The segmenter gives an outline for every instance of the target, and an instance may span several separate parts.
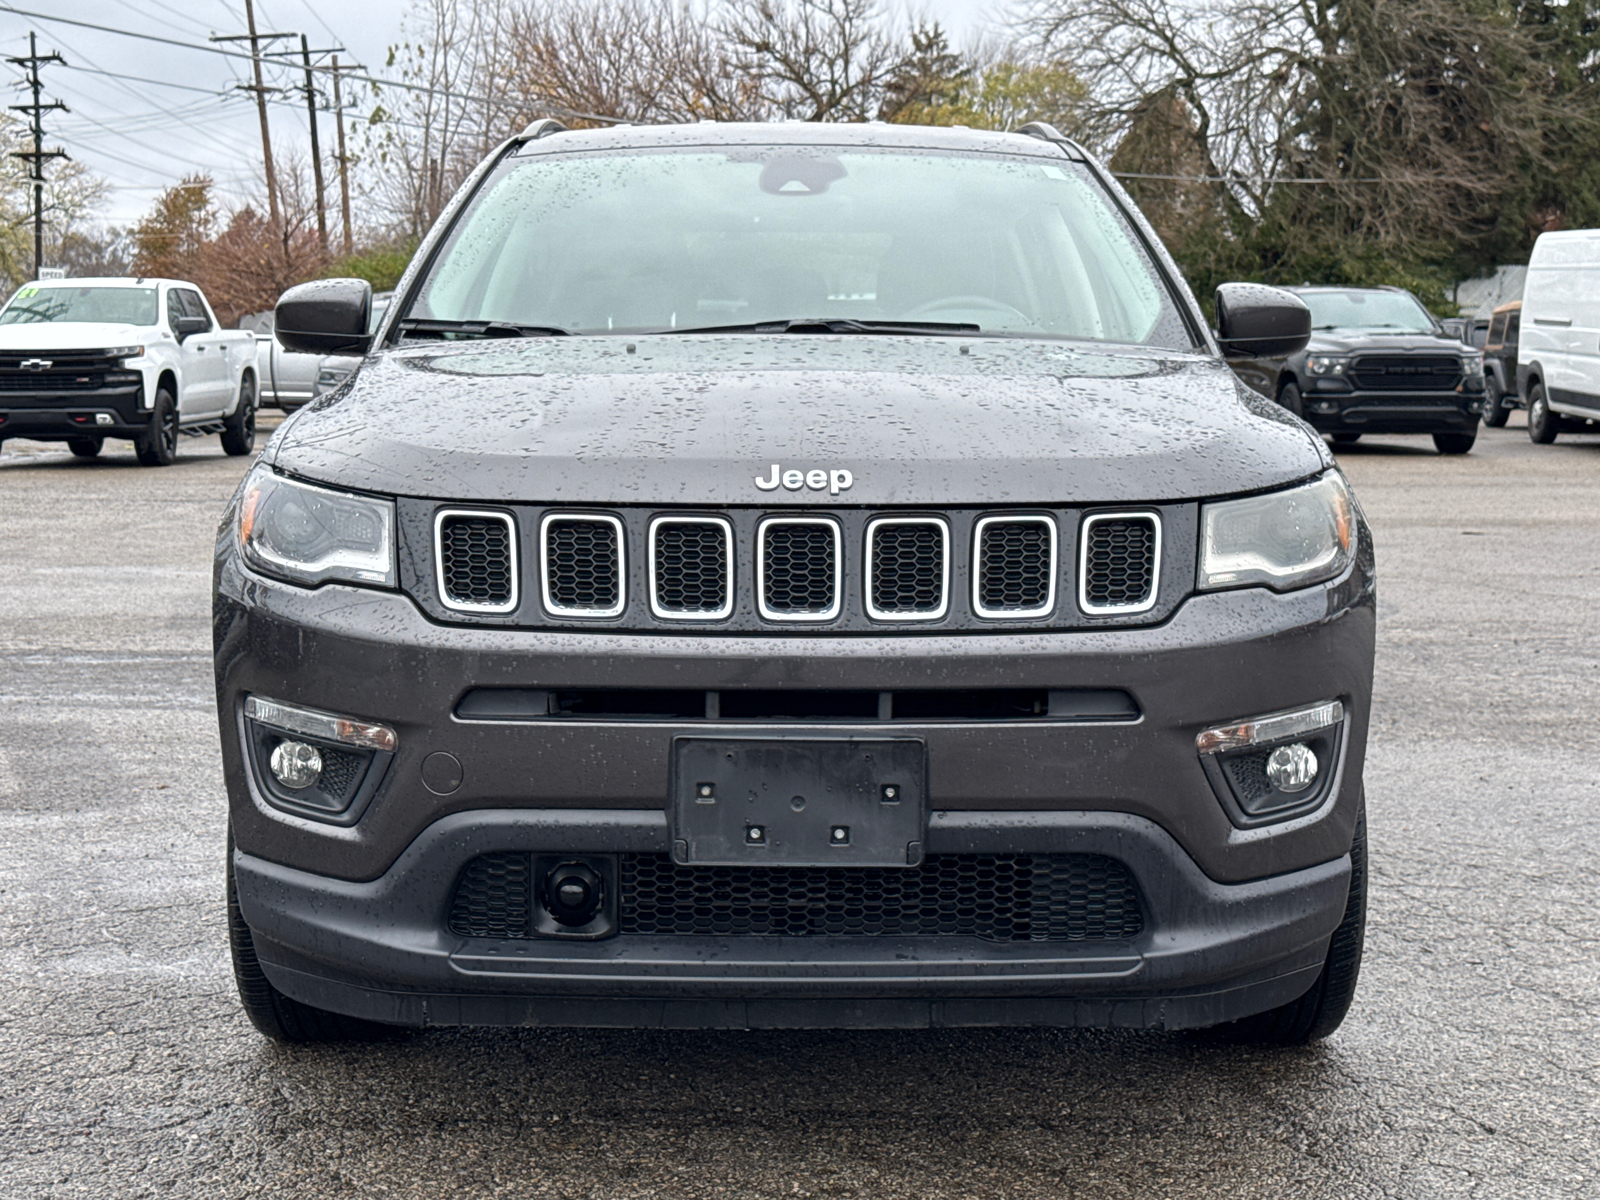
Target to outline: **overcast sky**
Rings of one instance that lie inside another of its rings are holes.
[[[190,172],[209,172],[225,194],[250,190],[260,170],[260,134],[252,96],[235,89],[248,80],[249,61],[64,23],[60,18],[204,46],[211,35],[244,31],[243,0],[0,0],[9,11],[0,11],[0,47],[6,56],[27,54],[29,30],[37,32],[40,53],[60,52],[69,65],[44,67],[46,98],[65,102],[72,112],[47,115],[47,147],[61,146],[112,184],[104,219],[117,224],[129,222],[145,211],[158,192]],[[255,0],[258,31],[306,33],[313,49],[345,47],[341,62],[356,60],[381,76],[388,46],[401,39],[401,19],[411,0]],[[915,7],[940,20],[958,43],[980,35],[996,0],[924,0]],[[274,153],[309,148],[305,100],[291,93],[274,98],[271,114]],[[333,153],[331,119],[324,115],[321,134],[325,157]],[[0,63],[13,79],[20,79],[20,68]],[[279,72],[279,83],[298,82]]]

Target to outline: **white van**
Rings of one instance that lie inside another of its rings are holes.
[[[1525,282],[1517,365],[1517,388],[1527,408],[1529,437],[1536,443],[1551,444],[1562,430],[1600,429],[1600,230],[1576,230],[1541,234],[1534,245]]]

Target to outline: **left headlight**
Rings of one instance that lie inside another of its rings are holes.
[[[1203,506],[1198,588],[1213,589],[1261,584],[1282,592],[1342,575],[1351,560],[1354,537],[1354,505],[1345,481],[1337,471],[1330,471],[1308,484],[1269,494]]]
[[[238,510],[238,540],[247,562],[264,573],[307,586],[338,580],[393,587],[396,580],[394,545],[394,504],[389,501],[315,487],[278,476],[267,467],[257,467],[247,480]]]
[[[1462,359],[1462,368],[1464,376],[1468,378],[1475,378],[1484,376],[1484,356],[1480,353],[1464,355]]]

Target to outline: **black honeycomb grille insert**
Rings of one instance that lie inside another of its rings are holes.
[[[655,525],[653,547],[655,564],[653,582],[656,606],[663,611],[682,614],[712,614],[727,610],[731,583],[728,570],[729,538],[727,529],[719,523],[671,521],[664,520]]]
[[[909,615],[937,613],[943,606],[945,598],[945,532],[943,526],[930,520],[913,523],[880,523],[873,528],[870,584],[873,607],[878,613]]]
[[[839,586],[837,558],[838,530],[832,522],[796,524],[771,522],[764,527],[762,551],[762,585],[764,605],[769,612],[786,616],[818,615],[827,613],[836,606]]]
[[[449,515],[441,518],[438,539],[445,602],[454,605],[493,607],[508,605],[514,597],[515,583],[512,566],[511,532],[506,519],[491,516]]]
[[[530,856],[522,853],[497,853],[479,856],[471,861],[458,884],[452,903],[448,924],[451,931],[459,936],[505,938],[525,938],[531,936],[532,876]]]
[[[612,522],[580,517],[561,517],[548,520],[545,525],[547,588],[547,601],[562,610],[608,612],[619,607],[621,592],[621,559],[617,527]]]
[[[318,782],[321,789],[331,797],[340,801],[348,800],[355,785],[363,775],[371,756],[339,751],[324,747],[320,751],[323,762],[323,768]]]
[[[984,524],[979,537],[978,596],[981,607],[991,613],[1012,611],[1027,612],[1042,609],[1049,602],[1054,565],[1053,561],[1051,527],[1042,519],[1011,520],[999,519]]]
[[[622,854],[619,869],[619,929],[624,934],[732,936],[962,936],[998,941],[1077,941],[1133,938],[1144,928],[1134,883],[1122,863],[1100,855],[934,855],[916,869],[679,866],[661,854]]]
[[[1143,606],[1152,600],[1156,576],[1157,525],[1155,516],[1141,515],[1096,521],[1087,530],[1084,557],[1083,596],[1088,607],[1094,609],[1119,609]]]

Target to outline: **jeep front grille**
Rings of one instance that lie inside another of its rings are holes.
[[[1056,571],[1056,522],[1046,514],[983,518],[976,523],[977,566],[974,575],[974,609],[981,617],[1015,619],[1046,615],[1054,608]]]
[[[1078,942],[1133,939],[1143,931],[1142,909],[1133,879],[1122,862],[1098,854],[950,854],[929,856],[919,868],[679,867],[665,854],[625,853],[618,856],[618,933],[656,937],[963,937],[1002,942]],[[527,852],[487,854],[471,860],[458,883],[448,918],[449,931],[463,937],[529,938],[532,926],[531,863]]]
[[[866,560],[868,564],[867,611],[875,620],[939,620],[948,609],[949,541],[946,522],[931,517],[881,518],[868,523]]]
[[[782,518],[765,519],[758,530],[758,597],[761,615],[772,621],[821,621],[837,616],[841,607],[842,568],[841,539],[838,525],[828,518]]]
[[[436,515],[435,542],[438,587],[441,600],[448,608],[467,612],[506,613],[517,607],[518,581],[515,527],[511,516],[503,513],[446,510]]]
[[[1160,548],[1160,527],[1158,518],[1152,513],[1091,514],[1082,525],[1079,605],[1087,614],[1141,612],[1154,606],[1157,596]]]
[[[724,518],[688,516],[656,518],[651,525],[649,539],[651,604],[655,615],[668,619],[720,619],[732,613],[734,563],[731,524]]]
[[[541,543],[544,604],[548,611],[559,615],[585,617],[614,617],[624,609],[624,556],[621,520],[607,515],[546,514],[542,522]]]

